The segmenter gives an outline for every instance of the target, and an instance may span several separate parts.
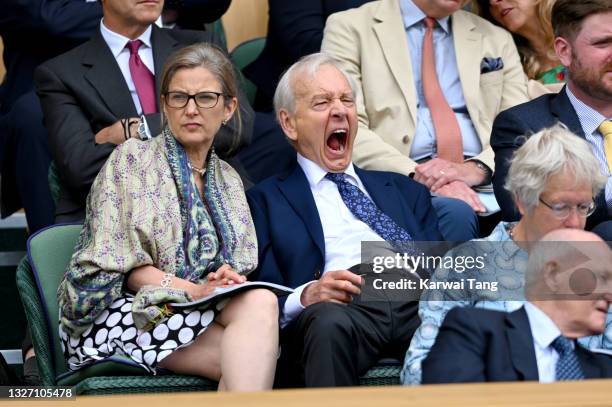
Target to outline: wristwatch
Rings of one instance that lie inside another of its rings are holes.
[[[491,182],[492,174],[492,170],[482,162],[478,160],[469,160],[469,161],[474,163],[485,175],[485,177],[483,181],[480,185],[486,185],[490,183]]]
[[[137,133],[139,138],[144,141],[148,140],[152,137],[147,133],[146,128],[145,116],[144,115],[140,117],[139,123],[137,129]]]

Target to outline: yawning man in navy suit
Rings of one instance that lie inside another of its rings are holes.
[[[257,233],[259,249],[259,265],[254,278],[296,288],[294,293],[281,299],[281,354],[276,386],[330,386],[357,385],[360,377],[383,356],[399,355],[404,352],[418,324],[416,302],[405,299],[391,300],[382,292],[375,302],[360,293],[369,286],[370,273],[364,277],[348,270],[361,263],[361,241],[421,241],[442,239],[427,188],[397,173],[360,170],[351,163],[353,143],[358,128],[354,85],[333,59],[325,54],[312,54],[295,63],[280,80],[274,99],[276,114],[286,136],[297,151],[297,165],[287,175],[269,178],[247,192]]]

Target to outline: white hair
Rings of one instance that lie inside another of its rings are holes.
[[[590,184],[594,197],[598,194],[606,182],[606,178],[601,172],[599,163],[587,141],[571,132],[561,123],[548,128],[544,129],[531,136],[514,154],[506,181],[505,187],[512,195],[522,203],[529,212],[537,206],[541,195],[545,189],[550,177],[564,173],[572,175],[576,184],[581,183]]]
[[[357,97],[357,87],[353,78],[343,69],[338,61],[330,55],[321,52],[308,55],[301,58],[289,68],[285,72],[280,79],[275,92],[273,101],[275,111],[277,118],[281,110],[285,110],[292,113],[295,112],[295,91],[294,87],[295,83],[296,75],[300,74],[300,79],[310,79],[317,73],[321,66],[328,65],[332,66],[339,70],[349,83],[354,97]]]

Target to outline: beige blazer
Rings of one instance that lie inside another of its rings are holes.
[[[392,171],[407,175],[414,172],[415,162],[409,158],[417,120],[417,97],[412,71],[409,49],[398,0],[378,0],[360,7],[331,15],[327,21],[321,50],[335,56],[357,83],[359,91],[357,102],[359,128],[354,149],[354,162],[362,168]],[[460,10],[452,15],[451,22],[458,68],[468,112],[480,139],[483,149],[482,153],[476,157],[494,170],[494,155],[489,143],[493,120],[499,112],[528,100],[527,93],[527,82],[516,47],[510,34],[506,31],[471,13]],[[483,57],[502,58],[505,67],[501,70],[480,75],[480,65]]]

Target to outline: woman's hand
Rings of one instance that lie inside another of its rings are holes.
[[[246,277],[239,274],[230,267],[232,266],[225,264],[220,267],[214,272],[210,272],[207,277],[208,282],[220,282],[225,285],[240,284],[246,282]]]
[[[212,281],[206,281],[201,284],[196,284],[189,292],[192,298],[195,300],[205,297],[213,293],[216,288],[228,287],[229,285],[221,280],[214,280]]]

